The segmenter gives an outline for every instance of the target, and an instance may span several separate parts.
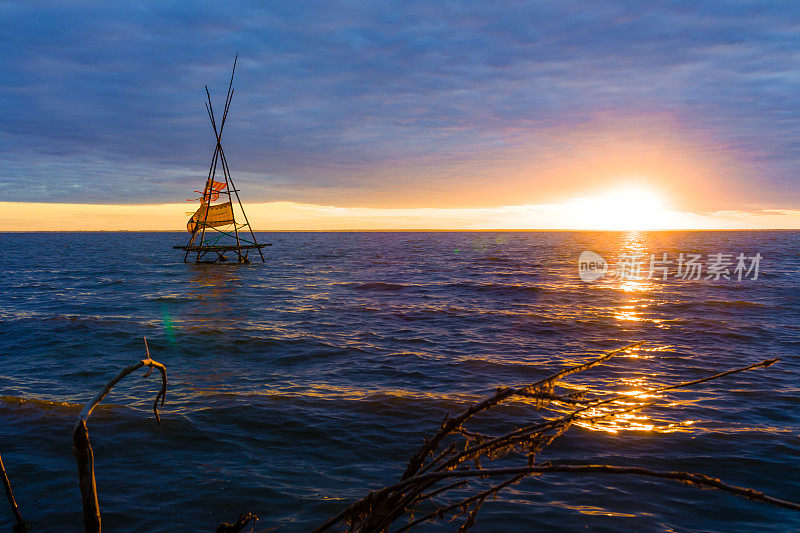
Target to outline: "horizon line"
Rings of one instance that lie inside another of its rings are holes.
[[[578,233],[591,232],[614,233],[648,233],[671,232],[799,232],[800,227],[796,228],[686,228],[664,229],[584,229],[562,228],[539,229],[534,228],[423,228],[393,229],[389,228],[363,229],[356,228],[348,229],[252,229],[257,233],[414,233],[437,232],[469,233],[474,232],[569,232]],[[122,229],[108,230],[81,230],[77,229],[65,230],[0,230],[0,234],[17,233],[166,233],[187,234],[186,230],[145,229],[126,230]]]

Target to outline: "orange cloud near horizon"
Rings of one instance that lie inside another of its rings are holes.
[[[622,230],[781,229],[800,229],[800,210],[722,211],[707,213],[697,213],[654,208],[648,204],[640,205],[627,212],[618,203],[624,196],[609,199],[575,199],[560,203],[513,205],[479,208],[393,208],[341,207],[290,202],[248,203],[246,207],[249,219],[255,231],[328,230],[400,230],[404,229],[457,230]],[[186,213],[194,206],[186,204],[112,205],[0,202],[0,231],[186,231]]]

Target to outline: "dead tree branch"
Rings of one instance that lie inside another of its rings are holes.
[[[409,478],[418,472],[426,458],[437,449],[442,440],[447,436],[452,433],[470,418],[479,413],[495,406],[514,395],[524,395],[536,391],[552,392],[552,386],[555,381],[568,375],[587,370],[604,362],[612,357],[641,346],[645,342],[641,341],[609,352],[586,363],[564,369],[534,383],[518,388],[507,387],[498,391],[495,395],[475,404],[466,410],[460,415],[445,421],[440,429],[432,438],[427,440],[423,446],[410,460],[403,478]]]
[[[148,367],[148,370],[143,377],[148,377],[154,368],[158,369],[162,376],[162,386],[156,397],[153,408],[156,420],[160,425],[158,410],[159,399],[163,407],[165,398],[167,385],[166,369],[164,365],[151,359],[149,355],[149,350],[145,339],[145,346],[147,357],[125,368],[88,402],[84,407],[75,425],[73,433],[73,450],[76,460],[78,471],[79,483],[83,504],[84,529],[88,533],[101,533],[101,517],[98,500],[94,470],[94,458],[87,427],[87,422],[93,410],[118,382],[139,368]]]
[[[566,368],[532,384],[517,388],[509,387],[501,388],[493,395],[473,405],[454,418],[446,417],[438,430],[411,458],[404,474],[398,483],[370,493],[321,525],[316,531],[325,531],[339,524],[346,525],[350,531],[372,532],[385,531],[398,519],[409,512],[414,513],[422,502],[429,501],[456,490],[462,490],[454,503],[447,503],[417,519],[411,519],[398,531],[403,531],[428,520],[439,519],[450,513],[467,517],[458,531],[465,531],[474,525],[478,510],[486,499],[509,485],[520,482],[526,477],[551,473],[635,475],[668,479],[704,488],[713,488],[753,500],[793,510],[800,511],[800,503],[780,499],[752,489],[729,484],[706,475],[686,472],[652,470],[637,466],[631,466],[535,463],[536,456],[577,422],[591,423],[658,405],[671,405],[667,400],[655,395],[692,387],[738,373],[773,365],[779,359],[769,359],[702,378],[653,388],[634,394],[610,394],[596,393],[594,398],[585,398],[586,392],[559,395],[554,389],[562,378],[589,369],[642,344],[637,343],[607,353],[586,363]],[[543,417],[495,437],[463,427],[476,415],[514,398],[534,398],[537,409],[550,404],[557,411],[570,404],[573,410],[555,418]],[[481,462],[495,462],[507,457],[521,455],[526,459],[527,466],[482,468]],[[509,478],[486,489],[471,486],[471,480],[487,479],[499,476]],[[648,398],[647,402],[631,405],[631,398]],[[465,497],[463,490],[478,491]]]

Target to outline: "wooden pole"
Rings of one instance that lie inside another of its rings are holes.
[[[231,179],[231,185],[233,186],[233,190],[241,209],[250,233],[253,240],[254,244],[258,244],[254,234],[251,226],[245,212],[236,188]],[[221,153],[221,157],[224,165],[227,166],[227,162],[223,151]],[[258,251],[262,259],[262,262],[266,262],[262,252],[260,248],[256,248]]]
[[[224,107],[222,119],[220,125],[219,131],[217,130],[216,123],[213,113],[213,109],[209,110],[209,116],[214,133],[217,140],[216,150],[221,154],[223,153],[221,142],[221,136],[228,114],[234,90],[232,86],[238,54],[236,54],[234,64]],[[234,230],[237,247],[241,244],[238,233],[238,228],[234,211],[232,205],[232,197],[230,189],[231,183],[229,179],[230,173],[225,160],[221,160],[223,173],[226,185],[226,193],[231,204],[231,210],[233,221]],[[237,248],[236,253],[241,263],[242,255],[241,249]],[[206,107],[210,109],[210,95],[209,102]]]
[[[215,147],[212,163],[212,169],[204,191],[203,202],[206,206],[206,210],[204,214],[203,222],[201,230],[201,237],[199,247],[203,246],[208,216],[210,209],[211,194],[213,182],[215,177],[217,163],[219,155],[219,138],[217,138],[217,144]],[[207,86],[205,86],[208,101],[207,106],[207,111],[213,123],[213,108],[211,102],[210,93]],[[198,249],[196,262],[199,262],[202,252]]]
[[[101,517],[97,493],[94,464],[94,454],[89,440],[88,429],[84,420],[78,420],[73,431],[73,452],[75,456],[78,470],[79,486],[82,498],[84,529],[87,533],[101,533]]]
[[[209,182],[213,182],[213,175],[216,167],[216,163],[218,155],[217,147],[216,145],[212,156],[207,179],[205,186],[209,187]],[[204,188],[203,197],[201,201],[201,205],[204,203],[209,204],[206,201],[206,195],[207,191],[209,200],[211,191]],[[197,234],[197,221],[195,227],[195,231],[193,231],[188,246],[191,246],[195,239]],[[187,250],[184,260],[185,262],[190,252]],[[204,238],[204,232],[201,236],[201,241],[200,245],[202,246],[202,241]],[[199,251],[196,260],[199,260],[200,256]],[[207,219],[207,212],[204,222],[204,224]],[[206,85],[206,91],[208,96],[208,90]]]
[[[240,246],[239,234],[232,202],[232,196],[230,190],[231,184],[230,175],[230,171],[224,158],[221,158],[223,171],[226,182],[226,190],[231,207],[231,211],[234,224],[234,229],[237,246]],[[218,146],[221,155],[224,153],[221,144],[221,131],[226,121],[234,90],[232,87],[233,76],[233,72],[235,72],[236,60],[238,57],[238,52],[234,61],[234,65],[229,86],[229,92],[227,98],[222,120],[220,127],[220,134],[219,138],[220,142]],[[241,249],[237,249],[236,252],[240,263],[243,258]],[[246,253],[244,257],[246,258]]]

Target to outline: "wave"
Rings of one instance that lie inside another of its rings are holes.
[[[689,309],[701,307],[701,306],[723,308],[762,308],[773,307],[771,305],[759,302],[740,300],[706,300],[704,301],[684,301],[672,303],[667,303],[666,306],[678,309]]]
[[[79,411],[83,408],[83,404],[67,402],[46,400],[35,398],[28,398],[20,396],[4,395],[0,397],[0,402],[4,404],[20,406],[26,405],[36,407],[42,409],[64,411]]]
[[[407,289],[411,287],[411,285],[383,282],[369,282],[355,285],[353,288],[357,290],[365,290],[388,291],[401,291]]]
[[[459,283],[448,283],[444,287],[455,289],[463,289],[471,291],[501,295],[527,295],[539,293],[543,290],[541,287],[533,285],[507,284],[497,283],[479,283],[461,282]]]
[[[177,293],[175,294],[146,294],[142,295],[142,298],[149,301],[162,302],[177,303],[194,302],[198,298],[192,295]]]

